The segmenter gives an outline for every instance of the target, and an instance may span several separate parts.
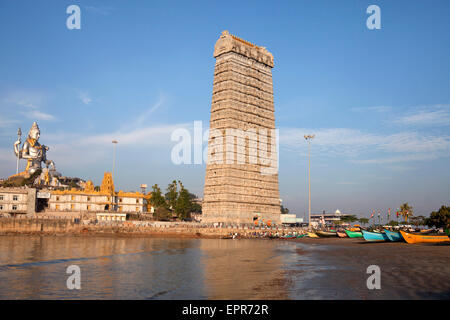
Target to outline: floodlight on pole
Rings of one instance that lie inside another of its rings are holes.
[[[16,165],[16,173],[17,175],[19,171],[19,167],[20,151],[21,135],[22,135],[21,129],[19,128],[17,133],[18,137],[19,145],[18,149],[19,151],[17,154]]]
[[[114,205],[115,201],[114,197],[115,187],[114,189],[115,184],[114,177],[115,166],[116,150],[116,146],[118,142],[117,140],[112,140],[113,146],[113,160],[112,177],[112,184],[113,186],[111,198],[111,204],[110,209],[114,211],[115,210]]]
[[[113,146],[113,164],[112,173],[113,183],[114,181],[114,174],[115,166],[116,150],[116,146],[118,142],[117,140],[112,140]]]
[[[310,144],[311,140],[315,137],[314,133],[313,135],[304,135],[304,137],[308,143],[308,159],[309,163],[308,170],[308,178],[309,200],[308,219],[308,224],[310,228],[311,226],[311,191],[310,172],[311,161],[310,158]]]

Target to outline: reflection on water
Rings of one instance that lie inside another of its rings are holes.
[[[146,238],[74,237],[4,236],[0,238],[0,299],[176,299],[290,299],[289,292],[292,285],[288,270],[299,260],[295,244],[286,242],[262,240],[176,239]],[[69,290],[66,286],[67,277],[66,268],[74,264],[81,268],[81,290]]]
[[[251,240],[150,238],[89,236],[85,237],[67,236],[0,236],[0,299],[337,299],[448,299],[450,295],[450,286],[448,282],[450,271],[448,246],[413,246],[401,243],[386,243],[373,245],[356,241],[306,241]],[[367,265],[378,264],[382,271],[382,290],[368,290],[366,284],[367,276]],[[81,270],[81,290],[69,290],[65,284],[70,275],[65,272],[69,265],[78,265]]]
[[[231,297],[234,299],[288,299],[287,293],[289,286],[284,276],[284,259],[286,254],[280,248],[281,242],[273,241],[267,241],[241,240],[237,241],[229,240],[211,239],[207,241],[201,241],[200,246],[202,253],[202,262],[204,270],[204,285],[206,289],[207,296],[213,299],[226,299]]]

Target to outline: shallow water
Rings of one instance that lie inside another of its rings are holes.
[[[125,238],[92,236],[84,237],[65,236],[61,237],[43,236],[1,236],[0,241],[0,299],[337,299],[363,299],[392,297],[397,298],[411,298],[411,296],[395,296],[395,289],[388,289],[376,294],[366,288],[366,271],[350,263],[332,262],[322,258],[335,248],[326,244],[269,240],[182,239],[170,238]],[[68,290],[66,283],[69,276],[65,271],[69,265],[78,265],[81,271],[81,290]]]

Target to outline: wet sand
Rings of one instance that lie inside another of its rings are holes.
[[[76,298],[151,299],[365,299],[450,299],[450,243],[438,244],[372,243],[359,239],[325,238],[315,239],[307,238],[287,240],[279,239],[204,239],[202,234],[198,238],[166,237],[159,235],[101,234],[95,235],[88,233],[75,236],[66,234],[55,234],[51,236],[21,235],[0,236],[0,283],[0,298],[7,299],[55,299]],[[70,264],[78,264],[83,271],[83,290],[75,292],[66,289],[66,267]],[[381,290],[368,290],[366,283],[368,276],[367,267],[371,265],[378,265],[381,270]]]
[[[373,243],[358,239],[324,238],[317,239],[305,238],[303,239],[293,240],[300,245],[297,251],[298,255],[308,255],[314,258],[318,264],[314,272],[316,276],[302,288],[297,291],[297,297],[308,299],[312,298],[317,299],[450,299],[450,243],[430,244],[409,244],[401,242],[385,242]],[[368,277],[367,268],[370,264],[380,266],[381,274],[381,290],[368,290],[366,283]],[[302,273],[300,265],[298,270],[293,272]]]

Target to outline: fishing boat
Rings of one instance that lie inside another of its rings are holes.
[[[338,237],[343,238],[344,238],[348,237],[346,233],[345,232],[337,231],[337,233]]]
[[[293,239],[297,237],[295,235],[287,234],[289,235],[284,235],[279,238],[283,239]]]
[[[385,233],[379,232],[373,232],[365,230],[362,230],[362,234],[364,239],[367,241],[372,241],[370,242],[379,241],[389,241],[389,239]]]
[[[307,235],[308,237],[313,238],[319,238],[319,237],[316,233],[312,232],[308,232]]]
[[[400,232],[391,231],[387,229],[385,229],[386,236],[387,236],[389,240],[393,242],[404,241],[404,240]]]
[[[400,230],[400,232],[405,241],[410,244],[419,243],[433,243],[446,242],[450,241],[450,239],[448,235],[429,235],[413,234]]]
[[[299,236],[298,234],[296,238],[302,238],[308,235],[305,234],[299,234]]]
[[[335,232],[323,231],[319,230],[315,232],[317,233],[316,234],[320,237],[336,237],[337,235],[337,233]]]
[[[353,231],[345,229],[345,232],[349,238],[361,238],[363,237],[362,232],[357,231]]]

